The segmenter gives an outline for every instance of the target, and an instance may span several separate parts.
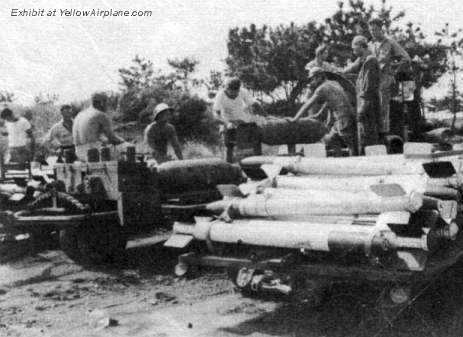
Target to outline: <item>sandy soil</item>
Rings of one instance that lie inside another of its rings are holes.
[[[27,243],[12,245],[3,248],[3,262],[0,266],[0,336],[64,336],[68,337],[97,336],[167,337],[176,336],[328,336],[463,336],[463,294],[459,268],[455,268],[444,275],[427,289],[411,308],[406,309],[390,326],[385,320],[388,316],[378,312],[375,302],[378,297],[378,290],[368,285],[355,287],[340,285],[333,288],[323,303],[315,308],[304,302],[291,302],[245,298],[237,292],[221,270],[201,270],[192,279],[176,278],[172,272],[176,261],[175,252],[166,251],[159,242],[160,238],[145,241],[130,242],[125,263],[115,266],[90,270],[75,264],[60,251],[49,249],[31,253]]]

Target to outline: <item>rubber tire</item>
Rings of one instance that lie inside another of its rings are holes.
[[[124,255],[125,249],[127,242],[127,238],[121,226],[113,222],[106,221],[105,223],[87,224],[75,227],[70,227],[60,231],[60,245],[65,254],[77,263],[87,265],[97,265],[116,262],[120,260]]]
[[[78,232],[81,230],[77,227],[68,227],[68,228],[60,230],[59,235],[59,239],[60,247],[62,250],[68,257],[76,262],[80,262],[81,254],[79,249],[78,238]]]

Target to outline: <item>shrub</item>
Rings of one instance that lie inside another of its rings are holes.
[[[215,143],[219,140],[218,128],[207,103],[202,99],[196,96],[191,97],[187,96],[183,96],[177,104],[178,106],[174,114],[172,121],[180,138],[184,140],[197,140],[205,142],[209,144]]]

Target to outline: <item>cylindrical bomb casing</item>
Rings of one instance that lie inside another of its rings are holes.
[[[398,184],[408,193],[415,192],[424,193],[437,196],[441,195],[448,196],[448,199],[459,198],[459,192],[455,189],[444,184],[448,181],[442,180],[437,180],[431,179],[423,175],[401,175],[379,176],[349,177],[315,176],[296,176],[280,175],[275,177],[276,188],[301,190],[306,189],[318,190],[345,191],[355,192],[369,190],[371,185],[384,184]]]
[[[427,156],[419,157],[408,157],[403,154],[387,154],[389,155],[367,156],[335,157],[317,158],[294,156],[288,156],[284,157],[278,156],[252,156],[242,159],[241,163],[245,165],[256,165],[269,164],[284,163],[288,164],[297,161],[318,161],[322,164],[326,164],[331,162],[343,165],[345,164],[349,165],[354,162],[367,162],[371,163],[373,161],[377,163],[393,163],[400,164],[405,162],[418,163],[424,163],[437,160],[438,161],[450,161],[453,163],[462,162],[458,155],[453,155],[443,156],[436,159]]]
[[[250,245],[265,246],[323,251],[330,251],[329,242],[329,237],[330,233],[334,232],[338,233],[343,232],[347,233],[352,232],[359,233],[365,239],[375,231],[374,226],[362,226],[319,223],[295,222],[276,221],[266,220],[235,220],[233,223],[217,222],[212,223],[209,234],[212,242],[235,243],[241,243]],[[358,241],[361,244],[365,243]]]
[[[323,123],[313,119],[302,119],[294,123],[289,122],[284,119],[270,119],[258,124],[262,142],[269,145],[278,145],[291,143],[293,144],[302,143],[306,144],[318,142],[328,131]]]
[[[334,230],[328,234],[328,243],[329,251],[334,252],[352,252],[358,250],[362,250],[364,251],[371,245],[372,235],[371,233],[363,232],[354,232],[338,231]]]
[[[215,158],[207,158],[205,159],[197,159],[178,161],[171,161],[163,163],[156,167],[156,173],[159,183],[159,187],[161,191],[168,194],[177,193],[183,193],[194,190],[215,189],[217,184],[238,184],[244,181],[242,173],[239,167],[226,162],[221,159]]]
[[[425,172],[422,164],[433,160],[429,158],[408,158],[401,155],[385,155],[387,156],[345,157],[314,158],[296,157],[279,157],[275,156],[259,157],[251,157],[241,160],[242,165],[252,165],[273,164],[278,165],[287,170],[294,173],[310,175],[326,175],[349,176],[401,175],[424,174]],[[462,166],[462,161],[457,156],[441,157],[438,161],[450,161],[456,169]]]
[[[364,214],[376,214],[385,212],[402,211],[415,212],[422,207],[422,195],[417,193],[412,193],[408,195],[384,198],[372,196],[372,193],[357,193],[341,192],[333,193],[316,191],[311,193],[310,197],[283,195],[280,198],[276,193],[272,196],[264,195],[252,195],[243,199],[239,198],[228,200],[222,200],[208,204],[207,209],[216,213],[220,213],[229,208],[233,211],[237,212],[240,216],[285,218],[302,215],[341,215]]]
[[[342,161],[338,163],[334,160],[323,160],[324,158],[316,158],[319,159],[323,159],[321,161],[310,159],[300,159],[299,161],[295,161],[286,167],[291,172],[305,174],[343,175],[362,176],[387,175],[395,175],[402,174],[406,175],[417,174],[421,174],[425,172],[421,163],[417,162],[400,162],[396,163],[392,162],[363,161]]]
[[[238,243],[248,245],[331,252],[344,252],[363,251],[366,255],[371,252],[388,251],[393,249],[410,248],[427,250],[426,238],[399,238],[391,231],[374,225],[336,224],[305,222],[295,222],[268,220],[235,220],[232,224],[217,220],[210,222],[206,222],[202,224],[196,223],[202,228],[208,230],[201,230],[202,234],[207,232],[207,236],[195,236],[196,230],[189,225],[184,228],[180,225],[175,227],[175,233],[194,235],[197,240],[234,244]]]

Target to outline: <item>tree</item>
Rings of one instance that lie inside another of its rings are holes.
[[[174,69],[174,73],[171,75],[175,75],[175,78],[183,83],[183,86],[185,90],[189,91],[192,84],[194,86],[200,83],[198,80],[190,78],[192,73],[194,73],[199,62],[198,60],[191,58],[186,57],[182,59],[168,59],[167,61],[170,66]]]
[[[216,91],[220,89],[223,86],[224,82],[223,76],[222,72],[214,70],[211,70],[209,74],[209,78],[205,81],[205,85],[209,91]]]
[[[174,108],[171,120],[177,130],[180,139],[199,139],[209,142],[215,142],[217,137],[213,131],[213,125],[211,117],[207,113],[207,103],[202,99],[192,94],[190,89],[199,83],[198,79],[191,78],[199,61],[189,58],[169,60],[167,61],[173,70],[169,72],[155,71],[151,61],[136,56],[129,67],[119,69],[122,87],[118,107],[119,120],[124,122],[131,121],[137,121],[143,124],[149,123],[153,110],[156,105],[162,102]]]
[[[6,91],[0,91],[0,103],[10,103],[14,101],[15,97],[14,98],[14,93]]]
[[[450,75],[449,91],[450,101],[450,110],[453,114],[451,127],[454,131],[456,120],[456,113],[458,112],[460,105],[460,93],[457,84],[457,77],[461,70],[457,63],[457,59],[463,55],[463,31],[462,29],[452,32],[449,29],[449,25],[447,22],[445,26],[440,32],[436,32],[436,35],[440,37],[438,43],[445,43],[446,51],[446,62],[444,68]]]
[[[48,105],[52,105],[58,101],[59,97],[57,94],[52,93],[42,94],[44,93],[40,93],[34,97],[34,102],[37,104]]]
[[[118,71],[121,78],[120,84],[123,88],[123,90],[140,90],[144,88],[148,87],[152,85],[155,79],[155,73],[154,69],[153,64],[150,60],[147,60],[137,55],[136,55],[132,61],[132,65],[127,68],[120,68]]]
[[[306,76],[304,69],[307,62],[314,57],[315,48],[322,40],[322,34],[315,22],[311,22],[304,26],[298,26],[292,23],[288,26],[282,25],[272,28],[265,25],[258,29],[253,23],[249,28],[235,28],[230,30],[227,45],[229,54],[226,61],[230,73],[238,77],[251,89],[263,93],[272,99],[283,99],[293,102],[296,98],[295,92],[298,87],[298,83],[305,80]]]
[[[228,37],[228,56],[226,60],[228,70],[232,75],[237,76],[251,89],[262,93],[273,101],[284,100],[292,107],[306,85],[306,73],[304,68],[308,61],[313,60],[316,47],[322,43],[328,43],[332,54],[342,64],[353,58],[351,50],[351,41],[356,34],[363,34],[370,38],[367,22],[375,15],[384,21],[388,33],[396,38],[410,54],[412,58],[417,56],[423,60],[423,86],[428,87],[442,75],[445,56],[445,48],[437,44],[432,44],[425,41],[425,37],[420,28],[411,23],[404,26],[399,24],[405,16],[404,12],[396,12],[383,0],[379,9],[372,6],[366,7],[363,0],[350,0],[347,7],[343,1],[339,2],[337,11],[330,17],[325,19],[322,23],[310,22],[304,25],[297,25],[293,23],[272,28],[265,25],[259,28],[252,24],[248,27],[230,29]]]

